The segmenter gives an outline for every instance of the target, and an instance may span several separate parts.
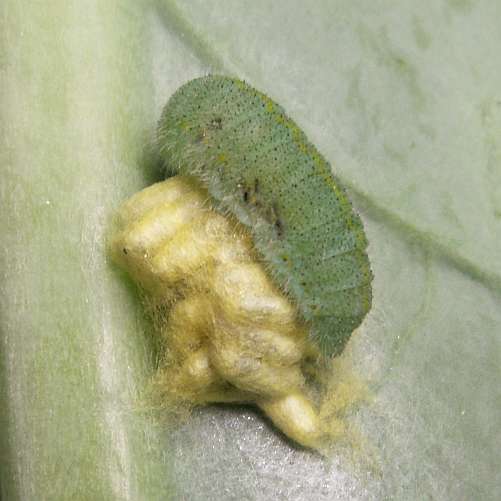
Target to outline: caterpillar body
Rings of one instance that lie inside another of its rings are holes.
[[[330,356],[341,352],[354,329],[360,324],[370,308],[372,275],[366,250],[367,242],[360,218],[354,211],[343,187],[332,173],[330,165],[309,141],[301,130],[286,114],[282,107],[241,80],[227,77],[210,75],[190,81],[177,90],[164,109],[158,128],[158,145],[167,169],[177,174],[193,176],[207,189],[218,211],[231,214],[250,231],[256,249],[273,280],[293,301],[308,325],[311,339],[325,355]]]

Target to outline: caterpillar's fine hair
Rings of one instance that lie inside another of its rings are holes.
[[[216,208],[222,212],[229,212],[250,229],[256,247],[273,279],[291,298],[310,327],[311,338],[327,356],[339,353],[344,347],[352,332],[362,321],[371,306],[371,287],[372,275],[366,250],[367,242],[360,218],[354,211],[344,189],[332,173],[330,165],[277,103],[242,81],[224,76],[207,76],[190,81],[175,92],[164,109],[158,129],[159,147],[167,169],[171,172],[194,176],[201,181],[215,201]]]

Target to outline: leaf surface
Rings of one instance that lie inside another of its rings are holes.
[[[319,499],[496,499],[501,483],[499,464],[501,408],[501,275],[499,245],[501,238],[501,23],[501,3],[487,0],[454,0],[431,2],[350,1],[288,2],[175,1],[139,2],[127,1],[45,3],[5,1],[1,7],[0,92],[1,231],[0,277],[2,499]],[[371,399],[349,412],[346,419],[359,433],[358,447],[342,444],[329,464],[308,452],[296,450],[251,409],[215,408],[200,411],[167,440],[163,428],[145,412],[144,389],[154,364],[149,329],[132,286],[106,261],[105,238],[109,218],[122,199],[157,179],[148,146],[164,103],[181,83],[210,71],[237,75],[279,102],[324,154],[346,186],[365,223],[374,278],[374,307],[343,356],[370,388]]]

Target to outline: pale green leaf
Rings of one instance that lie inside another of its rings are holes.
[[[360,1],[158,1],[154,4],[129,0],[35,2],[6,0],[0,8],[0,125],[1,203],[0,279],[2,499],[286,499],[291,500],[374,499],[496,499],[500,490],[501,406],[501,188],[501,3],[494,0]],[[281,103],[327,157],[348,188],[366,226],[374,278],[374,309],[350,343],[347,355],[374,397],[348,416],[364,440],[360,451],[342,445],[330,464],[310,452],[297,450],[251,409],[217,408],[201,411],[167,439],[164,427],[149,416],[142,394],[153,366],[153,354],[138,299],[127,281],[110,266],[105,257],[106,224],[120,201],[156,178],[148,145],[162,106],[177,86],[210,70],[240,76]]]

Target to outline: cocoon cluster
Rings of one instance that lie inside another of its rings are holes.
[[[242,81],[221,76],[208,76],[188,82],[175,93],[164,110],[158,130],[158,146],[169,173],[175,175],[136,194],[119,209],[111,246],[115,261],[130,274],[146,294],[160,334],[164,355],[156,378],[167,398],[195,405],[213,402],[251,402],[257,404],[286,435],[304,446],[321,449],[326,440],[339,434],[344,426],[332,413],[339,405],[321,386],[323,361],[342,351],[352,332],[370,309],[372,276],[366,252],[367,242],[359,216],[354,212],[343,188],[332,174],[330,166],[280,106]]]

